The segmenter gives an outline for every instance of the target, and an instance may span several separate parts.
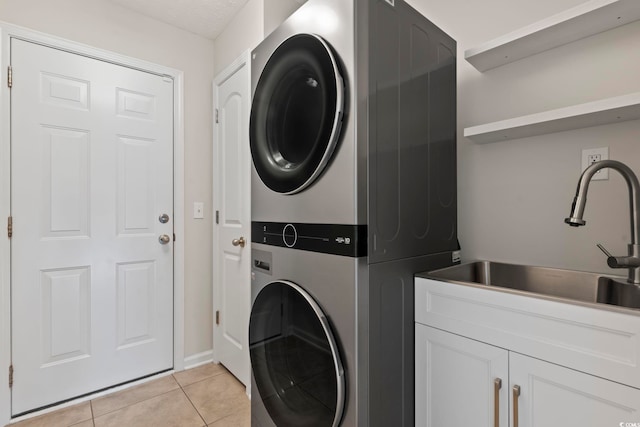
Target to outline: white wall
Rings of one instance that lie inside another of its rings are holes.
[[[185,356],[192,355],[212,349],[212,298],[211,294],[212,272],[211,218],[212,196],[211,148],[212,132],[212,105],[211,86],[214,75],[213,63],[214,59],[212,41],[138,14],[106,0],[0,0],[0,20],[111,51],[178,69],[184,72],[185,180],[185,256]],[[205,202],[205,220],[193,220],[191,213],[194,200]]]
[[[249,0],[245,5],[215,40],[215,71],[216,75],[222,71],[246,50],[255,48],[259,43],[307,0]]]
[[[610,158],[623,161],[640,175],[640,120],[483,145],[478,145],[463,137],[463,128],[484,123],[640,91],[640,21],[483,73],[479,72],[464,60],[464,51],[491,39],[582,3],[585,0],[486,0],[473,2],[466,0],[408,0],[411,4],[458,41],[458,103],[459,235],[465,259],[488,259],[614,273],[626,275],[624,270],[611,271],[595,244],[601,241],[613,254],[625,254],[630,240],[628,196],[626,184],[616,172],[610,172],[610,180],[592,182],[585,212],[586,227],[572,228],[562,222],[568,216],[580,173],[581,149],[609,146]]]
[[[254,48],[263,39],[264,33],[264,0],[249,0],[245,5],[219,35],[214,42],[215,46],[215,72],[216,76],[242,54],[245,50]]]

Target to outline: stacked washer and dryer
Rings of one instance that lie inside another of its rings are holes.
[[[252,51],[252,105],[250,131],[252,160],[252,306],[248,339],[252,366],[252,426],[414,426],[414,307],[413,274],[457,263],[456,162],[456,42],[402,0],[309,0]]]

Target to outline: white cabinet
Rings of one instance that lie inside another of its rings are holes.
[[[509,357],[509,393],[511,397],[512,413],[517,409],[519,421],[517,427],[578,426],[585,427],[619,426],[623,423],[640,423],[640,390],[540,360],[510,352]],[[513,394],[513,389],[516,385],[520,390],[520,395],[516,398]],[[512,421],[511,426],[516,427]]]
[[[493,427],[500,426],[527,427],[574,426],[587,427],[618,426],[622,423],[638,422],[640,418],[640,390],[513,352],[497,347],[416,323],[416,427],[464,426]]]
[[[433,427],[456,426],[494,427],[495,407],[502,427],[508,425],[508,352],[503,349],[416,323],[416,345],[415,388],[416,426]]]
[[[482,287],[448,283],[417,277],[415,289],[415,355],[416,427],[479,426],[544,427],[567,426],[594,427],[640,425],[640,317],[638,313],[609,309],[601,309],[492,290]]]

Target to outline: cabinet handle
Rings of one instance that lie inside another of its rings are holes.
[[[499,377],[494,380],[494,427],[499,427],[500,421],[499,423],[500,413],[499,406],[500,408],[499,399],[500,390],[502,386],[502,381]]]
[[[513,396],[513,427],[518,427],[519,416],[518,411],[518,403],[519,397],[521,393],[521,389],[519,385],[514,385],[512,390]]]

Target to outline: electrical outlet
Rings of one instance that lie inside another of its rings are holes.
[[[587,167],[596,162],[609,159],[609,151],[608,147],[601,147],[603,148],[587,149],[582,150],[582,171],[584,171]],[[592,180],[608,180],[609,176],[609,172],[608,168],[599,170],[593,177]]]
[[[602,158],[601,154],[597,153],[599,154],[591,154],[587,156],[587,161],[588,165],[598,162],[602,160]]]

